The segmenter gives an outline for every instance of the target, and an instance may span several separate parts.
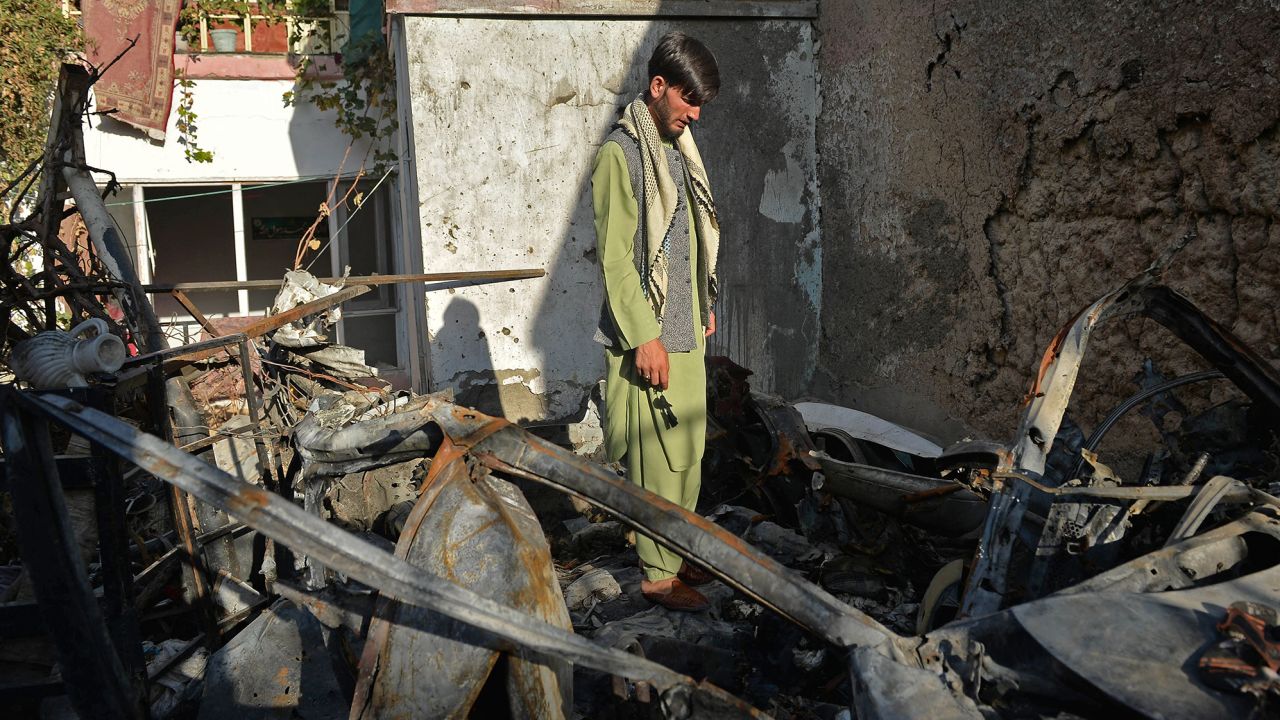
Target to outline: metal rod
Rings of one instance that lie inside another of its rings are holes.
[[[190,560],[188,567],[195,607],[205,631],[206,639],[216,643],[218,636],[208,584],[204,576],[201,549],[195,541],[195,532],[186,495],[178,486],[170,486],[171,511],[179,542]],[[153,423],[168,443],[173,443],[173,430],[166,401],[166,385],[161,366],[153,366],[149,371],[148,403],[152,410]],[[110,445],[103,444],[106,449],[114,451]]]
[[[109,634],[135,693],[140,697],[147,693],[146,678],[146,664],[143,657],[133,581],[129,560],[128,535],[123,483],[119,467],[119,459],[97,444],[90,446],[94,461],[100,464],[103,475],[93,488],[103,591],[103,605]]]
[[[222,336],[178,347],[161,350],[133,357],[126,360],[124,367],[134,367],[144,365],[157,360],[185,359],[192,355],[206,353],[210,350],[216,350],[225,346],[244,341],[248,336],[242,332]]]
[[[197,322],[206,331],[213,337],[217,337],[221,335],[213,325],[209,319],[203,314],[186,293],[178,289],[174,289],[170,291],[172,296]]]

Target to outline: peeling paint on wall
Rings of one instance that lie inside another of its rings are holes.
[[[760,214],[781,223],[798,224],[804,219],[806,212],[803,196],[808,182],[808,177],[793,153],[794,141],[789,141],[783,150],[786,165],[784,170],[770,170],[765,177],[763,190],[758,207]]]

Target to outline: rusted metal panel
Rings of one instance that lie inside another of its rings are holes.
[[[437,455],[423,489],[397,544],[396,554],[416,566],[502,604],[566,630],[572,627],[552,566],[550,550],[530,507],[515,487],[482,471],[473,475],[459,450],[446,444]],[[372,625],[361,662],[352,718],[466,717],[499,658],[499,647],[452,619],[429,609],[383,600]],[[523,718],[566,718],[572,709],[572,665],[552,657],[539,662],[512,655],[508,665],[509,700]]]
[[[664,706],[695,707],[704,703],[740,709],[740,717],[760,717],[759,713],[722,690],[621,651],[603,647],[430,574],[307,512],[280,496],[244,482],[110,416],[60,397],[42,398],[0,388],[5,401],[18,403],[65,425],[152,474],[236,516],[248,526],[396,599],[435,610],[504,641],[506,647],[519,647],[654,685]]]
[[[848,606],[719,526],[631,483],[619,481],[616,475],[551,443],[531,435],[505,421],[437,400],[426,407],[447,435],[492,468],[551,485],[599,505],[631,525],[713,572],[717,577],[807,629],[841,647],[852,645],[878,645],[895,634],[862,612]]]
[[[1043,474],[1046,461],[1068,406],[1090,337],[1105,321],[1138,313],[1162,324],[1207,360],[1259,405],[1260,414],[1273,423],[1280,422],[1280,374],[1225,328],[1209,318],[1187,298],[1156,282],[1168,255],[1139,276],[1085,308],[1062,327],[1044,353],[1037,376],[1024,401],[1025,408],[1009,452],[1002,453],[999,467],[993,477],[1002,482],[991,495],[987,518],[964,593],[961,616],[974,617],[997,611],[1004,605],[1009,586],[1009,560],[1034,486]],[[1006,482],[1014,476],[1027,482]]]

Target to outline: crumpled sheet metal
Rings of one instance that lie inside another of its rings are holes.
[[[129,462],[201,500],[223,509],[264,535],[317,559],[323,564],[399,600],[432,609],[521,648],[652,685],[657,691],[658,703],[668,718],[690,718],[702,708],[714,708],[717,714],[709,717],[738,718],[767,718],[763,713],[712,684],[696,681],[653,662],[617,650],[601,647],[586,639],[530,617],[429,573],[307,512],[282,497],[243,482],[157,438],[112,417],[63,397],[32,395],[9,390],[1,398],[70,428]]]
[[[297,717],[312,720],[344,720],[348,715],[345,697],[334,674],[326,646],[325,629],[311,613],[281,599],[265,611],[209,658],[204,678],[204,692],[198,716],[198,720],[262,720]]]
[[[603,468],[502,420],[434,399],[425,408],[454,443],[464,447],[481,462],[494,469],[555,487],[598,505],[704,567],[730,585],[839,647],[881,644],[897,635],[870,617],[845,604],[717,525],[614,475]]]
[[[872,648],[858,648],[851,652],[849,665],[857,720],[897,720],[901,718],[929,718],[933,720],[978,720],[984,717],[974,701],[944,684],[933,670],[904,663]]]
[[[443,441],[443,435],[431,417],[417,412],[427,401],[427,396],[412,402],[396,413],[337,427],[325,427],[324,417],[310,412],[294,429],[295,445],[304,462],[303,472],[306,477],[327,476],[334,477],[433,455]]]
[[[822,476],[816,489],[851,500],[927,530],[954,537],[971,532],[981,526],[987,515],[986,499],[952,480],[926,477],[855,463],[841,462],[822,453],[815,453],[814,457],[822,466]]]
[[[1186,589],[1207,581],[1220,574],[1230,572],[1250,557],[1250,539],[1267,537],[1272,545],[1280,546],[1280,515],[1275,508],[1263,508],[1235,521],[1139,557],[1056,593],[1060,595],[1088,593],[1147,593]],[[1261,562],[1268,559],[1254,559]]]
[[[811,434],[828,430],[838,430],[852,438],[877,444],[897,451],[924,458],[938,458],[944,451],[939,444],[910,429],[879,417],[858,410],[820,402],[801,402],[794,405]]]
[[[1036,694],[1061,710],[1069,702],[1090,704],[1095,713],[1132,711],[1144,716],[1166,718],[1247,717],[1251,702],[1206,686],[1193,672],[1195,658],[1215,637],[1214,627],[1228,605],[1239,600],[1273,603],[1280,594],[1280,567],[1271,553],[1280,542],[1280,512],[1267,507],[1240,520],[1138,558],[1053,595],[992,614],[955,622],[928,634],[913,650],[920,661],[946,676],[948,669],[970,675],[977,666],[985,681],[1017,686],[1019,692]],[[1250,567],[1266,567],[1237,578],[1235,574]],[[1246,542],[1249,536],[1268,536],[1265,542]],[[915,640],[901,639],[897,645],[905,649]]]
[[[1145,716],[1181,720],[1216,717],[1247,717],[1253,702],[1206,687],[1195,673],[1183,670],[1206,645],[1225,607],[1239,600],[1273,603],[1280,594],[1280,566],[1211,586],[1178,591],[1120,596],[1095,592],[1055,596],[1014,607],[1009,611],[1041,647],[1063,665],[1113,699]]]
[[[1169,252],[1139,276],[1085,308],[1061,328],[1042,357],[1040,369],[1024,401],[1025,408],[1010,451],[1002,453],[996,477],[1022,476],[1034,481],[1042,477],[1046,461],[1068,405],[1093,332],[1107,320],[1139,313],[1160,323],[1219,370],[1257,404],[1261,416],[1280,424],[1280,373],[1226,329],[1207,316],[1188,299],[1155,281],[1173,254]],[[960,616],[971,618],[999,610],[1010,588],[1009,567],[1011,552],[1019,534],[1033,486],[1025,482],[1005,482],[992,493],[985,525],[965,588]]]
[[[330,374],[344,378],[358,378],[377,377],[378,373],[377,369],[366,364],[366,354],[364,350],[348,346],[331,344],[324,347],[313,349],[298,349],[294,356],[322,366],[328,370]]]
[[[536,518],[522,494],[509,483],[486,474],[474,478],[461,454],[447,444],[437,455],[424,487],[397,545],[396,554],[424,570],[569,632],[572,626],[553,568],[550,550]],[[383,599],[365,645],[352,716],[366,719],[408,717],[435,718],[467,716],[499,659],[499,650],[471,629],[438,612]],[[516,717],[567,718],[572,710],[572,665],[556,657],[540,661],[513,655],[508,657],[506,691]]]
[[[293,270],[285,273],[283,283],[273,303],[268,315],[280,314],[300,305],[334,294],[341,289],[341,284],[331,285],[322,282],[305,270]],[[281,346],[293,348],[313,347],[322,344],[327,338],[315,327],[319,321],[306,324],[299,321],[277,329],[271,339]],[[330,324],[338,322],[341,318],[341,311],[339,307],[334,307],[323,314],[324,322]]]

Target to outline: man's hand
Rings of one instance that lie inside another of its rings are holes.
[[[709,311],[709,323],[705,330],[705,337],[709,337],[716,332],[716,317],[714,311]]]
[[[655,338],[635,348],[634,355],[635,365],[641,381],[664,390],[668,389],[669,379],[669,362],[667,350],[659,338]]]

